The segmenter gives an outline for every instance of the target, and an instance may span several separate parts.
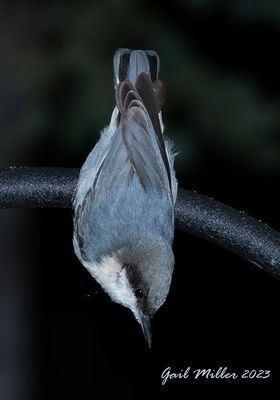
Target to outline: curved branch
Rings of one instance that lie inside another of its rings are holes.
[[[280,233],[243,212],[226,205],[206,196],[179,188],[175,209],[176,228],[205,239],[231,251],[241,256],[264,269],[275,277],[280,278]],[[19,168],[12,167],[0,170],[0,208],[31,207],[71,207],[71,202],[80,170],[71,168],[29,168],[25,167]]]

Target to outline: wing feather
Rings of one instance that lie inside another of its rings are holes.
[[[146,74],[142,73],[138,78],[135,85],[127,81],[121,82],[116,91],[116,100],[121,114],[120,123],[120,127],[130,162],[141,183],[145,190],[151,189],[160,190],[167,190],[164,186],[167,180],[168,186],[168,191],[172,198],[172,183],[171,170],[158,114],[158,106],[159,102],[156,98],[152,82]]]

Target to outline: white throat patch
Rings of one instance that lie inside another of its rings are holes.
[[[118,260],[114,255],[110,257],[104,257],[100,263],[83,262],[84,266],[102,287],[106,293],[110,296],[112,300],[130,309],[134,313],[135,317],[137,313],[136,298],[127,278],[126,271],[122,264]]]

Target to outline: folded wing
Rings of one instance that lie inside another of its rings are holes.
[[[140,182],[144,190],[167,190],[172,197],[171,168],[162,131],[158,113],[158,105],[160,101],[156,97],[153,85],[150,79],[145,73],[141,73],[137,79],[135,85],[128,81],[121,82],[117,88],[116,93],[116,101],[120,114],[119,128],[124,142],[129,160],[133,168],[134,173],[138,176]]]

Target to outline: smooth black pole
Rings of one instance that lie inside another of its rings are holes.
[[[207,240],[231,251],[245,258],[264,269],[275,277],[280,278],[280,234],[274,229],[243,212],[226,205],[206,196],[179,188],[175,209],[176,228]],[[44,207],[57,208],[70,208],[79,173],[79,169],[69,168],[42,168],[12,167],[0,170],[0,208]]]
[[[263,223],[242,211],[237,210],[229,206],[217,201],[212,198],[182,189],[179,189],[175,210],[176,226],[180,230],[185,231],[216,244],[237,254],[269,272],[275,277],[280,278],[280,233],[269,226]]]
[[[49,168],[9,167],[11,168],[0,169],[0,208],[31,208],[35,207],[50,208],[70,208],[72,199],[79,175],[79,169],[69,168]]]

